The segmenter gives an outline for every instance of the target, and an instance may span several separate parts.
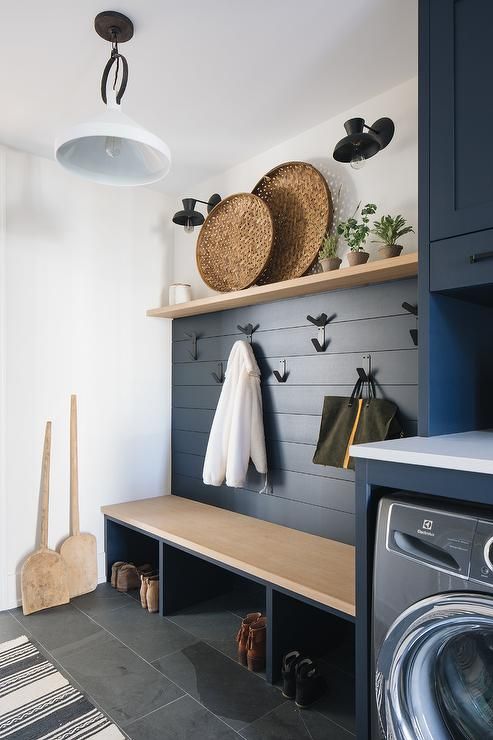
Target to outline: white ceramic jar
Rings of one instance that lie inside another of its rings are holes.
[[[191,288],[190,284],[178,283],[169,285],[169,305],[173,305],[190,301],[192,300],[192,295]]]

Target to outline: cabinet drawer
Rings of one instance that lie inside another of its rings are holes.
[[[430,243],[430,291],[439,291],[493,284],[493,229]]]

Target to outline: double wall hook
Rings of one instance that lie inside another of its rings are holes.
[[[418,317],[418,305],[413,306],[407,302],[403,302],[402,307],[408,312],[417,317]],[[418,329],[417,328],[413,329],[410,329],[410,333],[414,346],[418,346]]]
[[[328,342],[326,342],[325,331],[325,327],[333,317],[329,318],[326,313],[322,313],[316,318],[312,317],[311,315],[307,315],[307,320],[313,324],[318,327],[318,338],[312,338],[311,341],[314,347],[317,352],[325,352],[328,346]]]
[[[289,375],[289,372],[287,372],[286,367],[286,360],[284,359],[280,361],[281,369],[282,373],[276,370],[273,370],[273,374],[278,382],[281,383],[285,383]]]
[[[185,332],[185,336],[189,338],[191,340],[192,344],[192,349],[188,350],[189,354],[194,361],[196,361],[198,356],[197,349],[197,335],[194,331],[189,333]]]
[[[252,336],[255,331],[259,328],[259,324],[255,325],[248,323],[247,325],[243,326],[237,325],[237,329],[247,336],[249,341],[251,345],[252,343]]]
[[[219,384],[223,384],[224,382],[225,376],[222,362],[218,362],[218,375],[214,372],[211,373],[212,377],[214,378],[215,382]]]

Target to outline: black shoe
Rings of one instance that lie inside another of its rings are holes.
[[[291,699],[295,699],[296,693],[296,665],[302,658],[301,654],[297,651],[292,651],[283,656],[282,667],[282,676],[283,684],[282,695],[286,698]]]
[[[295,701],[297,706],[301,708],[305,708],[309,706],[319,699],[326,692],[326,682],[317,665],[310,658],[305,658],[297,662],[295,671],[296,675],[296,684]]]

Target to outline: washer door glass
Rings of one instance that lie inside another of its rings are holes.
[[[436,680],[435,689],[441,712],[451,733],[454,738],[484,738],[493,736],[493,624],[491,629],[472,629],[456,636],[447,641],[438,654],[436,664]]]
[[[481,594],[452,593],[426,599],[412,606],[399,617],[388,631],[377,659],[375,682],[376,700],[382,738],[397,740],[493,740],[493,598]]]

